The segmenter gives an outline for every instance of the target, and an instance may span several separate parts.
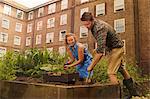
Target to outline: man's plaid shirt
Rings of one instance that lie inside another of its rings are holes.
[[[101,20],[95,19],[94,18],[94,22],[92,27],[91,30],[92,33],[97,42],[97,46],[98,45],[96,50],[98,54],[99,53],[104,53],[105,49],[110,51],[111,50],[114,48],[119,48],[123,47],[123,43],[122,41],[116,33],[112,26],[111,26],[107,23]]]

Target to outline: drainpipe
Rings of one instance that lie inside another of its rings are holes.
[[[71,15],[71,31],[69,32],[74,33],[74,26],[75,14],[75,0],[72,0]]]
[[[34,48],[34,44],[35,36],[34,38],[35,34],[35,32],[36,26],[35,28],[36,24],[35,26],[36,16],[35,11],[33,11],[33,20],[32,33],[32,41],[31,45],[32,43],[31,48]]]
[[[140,50],[141,52],[140,46],[141,42],[140,44],[140,37],[139,24],[139,11],[138,0],[133,0],[133,4],[134,8],[133,7],[134,11],[134,24],[135,38],[135,52],[137,64],[140,65],[141,62],[140,57]]]

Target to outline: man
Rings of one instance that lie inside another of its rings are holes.
[[[125,68],[124,63],[124,57],[123,59],[124,54],[123,47],[123,43],[121,39],[116,33],[112,26],[111,26],[107,23],[101,20],[95,19],[91,13],[90,12],[86,12],[82,14],[81,20],[82,24],[90,30],[91,30],[92,35],[93,35],[97,42],[98,47],[97,47],[95,56],[91,64],[88,68],[88,71],[91,71],[100,60],[104,54],[105,51],[109,51],[110,53],[108,67],[107,71],[109,79],[112,84],[118,84],[118,80],[116,74],[118,70],[120,71],[124,78],[123,82],[125,86],[126,86],[129,91],[131,95],[132,96],[136,96],[137,94],[135,89],[133,85],[133,81],[128,72]]]

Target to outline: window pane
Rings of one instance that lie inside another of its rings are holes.
[[[36,38],[36,44],[41,44],[41,41],[42,35],[37,35]]]
[[[54,13],[56,10],[56,3],[49,5],[48,8],[48,14]]]
[[[50,43],[53,42],[54,36],[54,32],[50,32],[52,33],[47,33],[46,36],[46,43]]]
[[[55,18],[51,18],[47,20],[47,28],[51,28],[54,27],[55,23]]]
[[[120,19],[114,20],[114,27],[116,31],[116,33],[126,32],[125,31],[125,19],[123,18],[124,19]]]
[[[26,46],[30,46],[31,44],[31,37],[26,37]]]
[[[88,36],[88,29],[84,26],[80,26],[80,38],[83,38]]]
[[[4,4],[4,8],[3,13],[9,15],[11,15],[11,6],[5,5]]]
[[[66,31],[67,30],[62,30],[64,31],[60,31],[59,37],[59,41],[63,41],[65,39]]]
[[[16,30],[15,28],[16,32],[22,32],[22,24],[20,23],[16,23]]]
[[[2,27],[4,28],[9,29],[9,20],[5,19],[3,19],[2,22]]]
[[[114,12],[122,10],[124,10],[124,0],[114,0]]]
[[[19,10],[17,10],[17,12],[16,17],[20,19],[23,19],[23,11]]]
[[[67,24],[67,14],[65,14],[61,15],[60,19],[61,17],[60,21],[60,25],[64,25]]]
[[[61,3],[61,10],[67,9],[68,7],[68,0],[62,0]]]
[[[17,36],[14,36],[14,45],[20,45],[21,43],[21,37]]]
[[[96,5],[96,17],[101,15],[105,15],[105,3],[100,4]]]

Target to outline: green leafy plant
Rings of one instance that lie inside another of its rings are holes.
[[[16,61],[17,63],[16,59],[17,55],[15,53],[11,52],[7,52],[3,58],[2,56],[2,59],[0,61],[0,79],[3,80],[13,80],[16,78],[16,74],[15,76],[16,72]]]

